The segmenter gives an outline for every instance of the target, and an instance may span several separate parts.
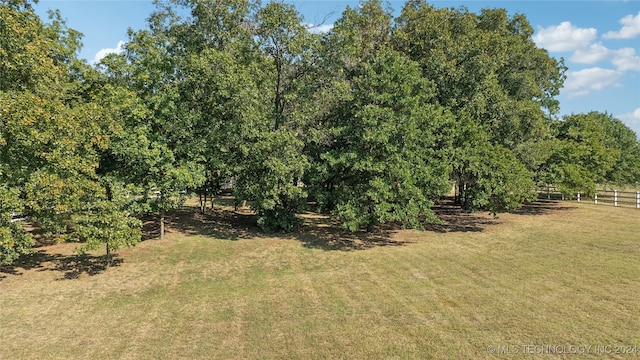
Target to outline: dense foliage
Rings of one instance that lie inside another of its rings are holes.
[[[424,222],[437,221],[431,205],[454,187],[460,204],[469,210],[508,211],[533,198],[535,184],[556,184],[563,192],[594,192],[596,182],[631,184],[640,181],[640,146],[635,133],[607,113],[576,114],[559,119],[557,99],[566,67],[532,42],[533,30],[524,15],[509,16],[504,9],[486,9],[477,14],[463,9],[438,9],[421,0],[409,0],[396,19],[383,1],[369,0],[346,10],[327,34],[312,34],[294,6],[275,1],[263,5],[253,0],[159,0],[146,29],[130,32],[123,54],[111,54],[93,68],[76,57],[82,34],[67,27],[55,11],[46,23],[36,16],[27,0],[3,0],[0,9],[0,262],[9,263],[30,250],[34,239],[12,218],[27,217],[57,240],[82,241],[86,250],[105,244],[108,253],[140,240],[140,214],[159,214],[162,237],[165,212],[180,206],[191,191],[207,196],[219,190],[219,183],[233,179],[235,199],[247,201],[257,213],[257,224],[267,231],[291,231],[298,223],[296,213],[308,207],[338,216],[344,227],[353,231],[389,222],[419,229]]]

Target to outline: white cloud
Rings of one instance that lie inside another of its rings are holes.
[[[609,39],[630,39],[640,35],[640,11],[636,16],[628,15],[621,19],[619,22],[623,25],[620,31],[611,31],[604,34],[602,38]]]
[[[566,21],[557,26],[552,25],[546,28],[539,27],[537,33],[533,38],[534,42],[540,47],[544,48],[551,52],[564,51],[571,51],[583,48],[589,45],[597,36],[597,30],[594,28],[579,28],[567,21]]]
[[[117,45],[116,48],[106,48],[102,49],[96,53],[92,62],[92,64],[96,64],[102,60],[103,58],[109,54],[115,53],[116,54],[120,54],[123,50],[123,46],[125,45],[125,41],[120,40]]]
[[[619,50],[615,51],[615,56],[612,60],[612,63],[616,66],[619,71],[629,71],[627,70],[636,71],[640,71],[640,56],[636,56],[635,49],[631,48],[624,48]]]
[[[640,71],[640,57],[636,55],[635,49],[631,48],[624,48],[617,50],[612,50],[607,48],[600,42],[598,42],[581,49],[577,49],[570,58],[570,61],[577,63],[590,64],[594,64],[606,60],[611,61],[619,71]]]
[[[624,114],[617,116],[618,118],[628,124],[639,124],[640,126],[640,108],[637,108],[632,112]]]
[[[572,98],[589,94],[592,91],[598,91],[611,86],[620,86],[619,81],[622,75],[622,72],[615,70],[596,67],[575,71],[569,71],[567,74],[567,78],[564,89],[568,92],[568,97]]]
[[[602,42],[598,42],[590,45],[587,47],[576,50],[570,58],[570,61],[577,63],[589,64],[593,64],[601,61],[609,59],[612,55],[610,50],[600,43]]]
[[[305,25],[309,31],[310,32],[315,34],[319,34],[326,33],[332,30],[334,26],[333,24],[324,24],[318,25],[307,23]]]
[[[640,108],[636,108],[633,112],[627,113],[626,114],[618,115],[617,118],[624,122],[624,123],[636,133],[636,136],[640,137]]]

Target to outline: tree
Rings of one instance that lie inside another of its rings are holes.
[[[632,185],[640,182],[640,142],[635,132],[618,119],[607,113],[591,112],[590,115],[598,118],[604,128],[604,132],[609,136],[606,145],[609,150],[613,149],[618,151],[619,155],[614,164],[612,169],[605,175],[606,181],[618,185]]]
[[[160,238],[164,239],[164,216],[166,212],[183,204],[188,190],[197,187],[202,180],[203,169],[192,162],[181,162],[175,159],[171,150],[165,145],[157,141],[153,141],[147,123],[150,112],[142,100],[138,98],[135,93],[122,87],[105,84],[103,88],[104,109],[109,111],[110,118],[119,125],[119,131],[112,131],[110,139],[110,146],[101,151],[99,165],[97,172],[105,189],[106,199],[114,204],[95,208],[102,211],[116,207],[119,212],[129,214],[158,213],[160,222]]]
[[[357,66],[361,61],[372,58],[378,51],[389,47],[393,27],[391,9],[380,0],[362,1],[357,8],[347,7],[340,18],[335,22],[334,29],[329,35],[328,44],[332,47],[328,50],[332,57],[342,63],[345,70],[349,70],[352,64]]]
[[[525,201],[533,201],[537,196],[534,191],[535,185],[532,175],[511,151],[499,145],[494,145],[480,138],[462,148],[458,149],[461,162],[456,162],[454,171],[458,197],[463,208],[474,210],[488,210],[494,214],[519,208]]]
[[[105,210],[98,214],[86,209],[93,209],[105,201],[105,189],[96,171],[100,160],[100,153],[110,146],[110,136],[117,130],[101,103],[94,97],[100,87],[99,74],[75,57],[80,45],[80,33],[66,27],[58,12],[50,12],[50,23],[43,24],[27,2],[15,1],[0,6],[2,33],[7,39],[2,38],[0,96],[0,179],[3,186],[0,192],[0,208],[3,262],[11,262],[32,244],[29,236],[15,223],[11,223],[11,215],[16,214],[26,216],[42,228],[46,235],[55,235],[59,240],[72,239],[85,230],[83,222],[74,221],[83,212],[86,219],[96,220],[96,215],[110,220],[114,226],[122,220],[122,213],[109,217]],[[125,233],[126,239],[112,238],[108,241],[137,241],[140,237],[131,239]]]
[[[275,130],[285,126],[290,127],[295,124],[295,113],[296,107],[301,106],[297,102],[302,100],[298,91],[305,76],[312,68],[315,54],[313,47],[316,36],[309,33],[307,28],[303,24],[303,20],[293,6],[277,2],[273,2],[260,9],[256,15],[256,32],[258,44],[263,53],[269,57],[267,76],[271,85],[270,102],[274,105],[271,116],[273,121],[271,128]]]
[[[142,197],[138,204],[138,211],[151,212],[159,214],[160,226],[160,237],[164,238],[165,215],[168,210],[181,206],[186,198],[186,193],[201,186],[205,180],[204,169],[202,162],[202,144],[189,109],[182,101],[180,86],[183,79],[185,56],[176,33],[180,28],[180,19],[170,7],[157,2],[158,10],[149,17],[149,28],[136,32],[130,31],[130,40],[126,45],[123,57],[111,56],[103,65],[110,77],[113,84],[123,84],[133,91],[149,111],[143,116],[136,116],[129,125],[122,141],[120,158],[122,167],[131,170],[129,180],[142,187]]]
[[[18,223],[12,221],[14,214],[22,214],[23,207],[19,197],[19,191],[14,188],[8,188],[4,183],[0,187],[0,264],[9,264],[16,260],[20,255],[29,254],[34,243],[31,234],[27,233]]]
[[[567,196],[572,196],[577,191],[592,197],[595,192],[596,185],[609,182],[621,185],[633,184],[639,180],[638,172],[640,161],[638,154],[638,142],[634,132],[609,114],[596,112],[592,112],[585,114],[574,114],[566,116],[560,121],[553,123],[557,133],[548,160],[542,163],[538,172],[546,184],[553,183]]]
[[[480,14],[469,13],[466,9],[437,9],[421,0],[413,0],[406,3],[399,18],[394,40],[399,49],[421,64],[424,76],[435,81],[437,101],[461,116],[465,116],[477,122],[483,130],[490,134],[490,140],[511,149],[519,143],[546,136],[548,132],[546,112],[552,114],[558,112],[558,102],[554,97],[558,94],[564,79],[564,65],[548,55],[546,50],[537,48],[532,39],[533,31],[525,16],[521,14],[509,17],[504,9],[483,9]]]
[[[73,55],[79,46],[79,33],[65,27],[58,13],[51,13],[51,24],[43,24],[34,12],[28,2],[16,1],[0,5],[1,27],[2,38],[0,56],[0,139],[0,182],[4,185],[3,216],[6,224],[8,214],[17,213],[31,218],[42,226],[45,232],[62,233],[66,228],[65,220],[67,212],[77,206],[93,187],[86,175],[92,172],[91,148],[94,144],[96,127],[81,117],[80,106],[74,107],[69,97],[73,82],[71,70],[75,64]],[[9,227],[4,233],[6,240],[9,233],[16,237],[14,244],[23,243],[16,248],[25,249],[28,242],[16,225],[4,225]]]
[[[471,183],[458,183],[466,206],[485,204],[494,211],[500,210],[491,204],[513,204],[508,198],[489,202],[481,199],[496,198],[500,193],[482,192],[500,185],[473,189],[469,188],[498,179],[517,182],[511,185],[523,185],[521,166],[516,166],[520,175],[514,178],[506,174],[495,174],[495,171],[510,171],[510,166],[523,161],[534,166],[545,161],[545,152],[536,153],[542,158],[532,158],[532,154],[520,150],[548,140],[552,137],[549,117],[558,112],[558,102],[554,99],[563,83],[565,67],[562,62],[549,57],[545,50],[537,48],[532,39],[533,31],[525,16],[520,14],[510,17],[501,9],[484,9],[477,15],[465,9],[437,9],[421,0],[411,0],[405,5],[399,18],[393,39],[395,46],[421,65],[423,76],[434,81],[436,88],[435,100],[455,114],[459,120],[459,129],[454,141],[455,147],[462,150],[455,155],[452,179],[463,181],[474,173]],[[522,157],[517,159],[505,153],[504,148]],[[507,161],[498,167],[496,159]],[[478,156],[490,156],[475,161]],[[529,196],[516,196],[523,200]],[[477,177],[489,176],[484,180]],[[475,163],[474,168],[466,168]]]
[[[260,80],[255,89],[258,94],[262,91],[262,99],[246,114],[254,121],[252,130],[243,132],[247,135],[243,142],[248,145],[247,150],[239,158],[236,189],[235,193],[238,199],[249,200],[258,214],[258,225],[266,231],[291,231],[300,221],[294,216],[306,200],[307,194],[303,187],[299,186],[309,163],[303,152],[304,145],[302,131],[305,123],[306,105],[308,98],[302,90],[313,66],[314,56],[314,38],[302,24],[302,19],[292,6],[281,3],[271,3],[257,11],[255,33],[258,47],[263,53],[252,61],[262,70],[255,78]]]
[[[252,2],[240,0],[222,1],[186,1],[182,3],[191,9],[192,17],[173,26],[172,33],[182,45],[182,80],[179,85],[181,104],[186,109],[182,118],[183,122],[189,121],[194,133],[190,140],[191,158],[199,158],[204,167],[206,180],[197,190],[202,200],[201,211],[205,210],[206,198],[220,191],[220,183],[238,177],[241,154],[250,154],[248,138],[252,137],[256,130],[254,125],[258,122],[256,115],[265,113],[260,89],[265,87],[263,73],[256,61],[261,56],[253,37],[254,30],[249,18],[255,6]]]
[[[354,231],[365,226],[370,232],[377,223],[398,222],[407,227],[420,227],[423,220],[437,221],[431,209],[433,201],[448,190],[449,163],[446,158],[450,143],[448,131],[455,119],[445,109],[433,102],[434,88],[431,82],[423,78],[418,64],[391,48],[389,41],[391,29],[391,16],[378,1],[363,2],[358,9],[347,9],[325,40],[326,52],[323,58],[326,76],[337,80],[325,82],[333,91],[335,101],[317,123],[310,149],[313,163],[309,187],[320,209],[328,210],[339,216],[345,228]]]

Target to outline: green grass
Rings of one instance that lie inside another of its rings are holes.
[[[40,251],[34,259],[0,271],[0,359],[145,359],[242,358],[253,359],[400,358],[499,358],[486,350],[490,346],[510,346],[522,353],[524,345],[565,346],[640,346],[640,210],[561,202],[557,204],[532,206],[518,213],[501,215],[498,219],[482,214],[442,214],[447,223],[424,232],[384,229],[373,235],[345,233],[334,228],[326,217],[307,214],[304,227],[293,235],[273,236],[259,234],[247,216],[221,207],[208,215],[193,215],[195,207],[175,212],[166,240],[149,240],[119,253],[117,266],[104,270],[102,253],[86,258],[75,257],[69,244],[51,246]],[[595,353],[580,358],[604,358]]]

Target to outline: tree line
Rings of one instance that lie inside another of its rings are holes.
[[[640,178],[640,146],[635,133],[609,114],[596,112],[558,117],[559,103],[555,98],[564,84],[566,66],[532,42],[533,29],[523,14],[509,15],[504,9],[486,9],[476,14],[463,8],[437,8],[422,0],[408,0],[397,17],[382,0],[365,0],[356,8],[347,8],[328,33],[315,33],[292,5],[279,2],[260,3],[254,0],[158,0],[145,30],[131,31],[122,54],[110,54],[94,67],[77,58],[82,33],[67,27],[59,12],[51,12],[48,22],[38,18],[28,0],[3,0],[0,6],[0,262],[9,264],[33,246],[33,236],[11,217],[25,215],[49,237],[83,243],[83,251],[105,245],[108,253],[141,240],[141,214],[157,213],[163,227],[165,212],[182,205],[188,193],[213,196],[222,182],[234,178],[233,194],[238,201],[248,201],[257,216],[257,224],[266,231],[292,231],[298,223],[297,213],[305,209],[332,214],[351,232],[391,221],[413,229],[437,220],[431,206],[455,185],[460,204],[468,210],[507,211],[535,198],[535,183],[554,184],[564,192],[594,192],[596,182],[637,183]]]

